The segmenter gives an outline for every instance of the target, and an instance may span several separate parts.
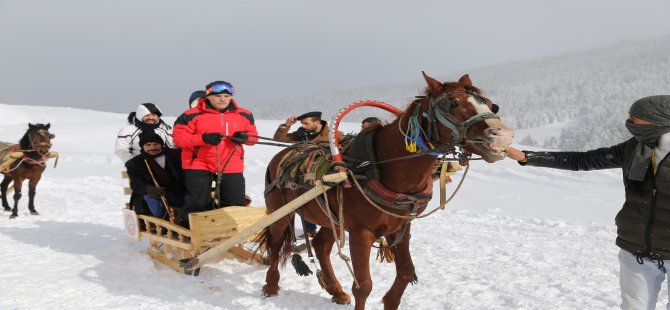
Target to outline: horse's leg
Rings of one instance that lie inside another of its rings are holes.
[[[349,241],[351,257],[351,261],[353,266],[355,281],[353,285],[352,290],[355,300],[355,310],[361,310],[365,308],[365,303],[372,289],[372,282],[370,274],[370,270],[369,261],[372,244],[376,239],[372,231],[362,230],[363,231],[349,232]],[[356,286],[356,280],[359,286]]]
[[[412,261],[409,246],[410,226],[409,223],[401,241],[392,249],[394,256],[394,260],[396,268],[396,276],[393,284],[382,299],[385,309],[397,309],[400,303],[403,294],[408,284],[413,280],[415,269]],[[386,237],[388,242],[391,243],[395,241],[396,234],[392,234]]]
[[[11,208],[7,200],[7,191],[9,183],[12,181],[12,178],[6,175],[5,175],[1,183],[0,184],[0,195],[2,198],[2,205],[4,209],[4,211],[11,211]]]
[[[286,238],[291,238],[286,234],[291,234],[287,231],[289,218],[294,218],[291,216],[287,216],[269,226],[266,232],[270,234],[268,243],[270,249],[269,254],[270,265],[266,274],[266,283],[262,288],[262,294],[266,297],[276,296],[279,290],[279,286],[278,284],[280,277],[279,269],[280,253],[282,246],[286,241]]]
[[[10,215],[10,219],[14,218],[18,216],[18,203],[22,195],[21,194],[21,189],[24,178],[17,177],[13,180],[14,182],[14,193],[13,197],[14,201],[14,205],[12,210],[12,214]]]
[[[350,296],[344,292],[341,285],[335,275],[331,263],[330,256],[335,240],[332,229],[327,227],[321,227],[320,229],[312,241],[316,257],[318,260],[324,276],[326,283],[323,283],[325,290],[333,296],[332,301],[339,304],[349,304],[351,300]]]
[[[31,179],[29,179],[29,206],[30,214],[33,215],[39,215],[39,213],[35,210],[34,201],[35,196],[36,192],[36,186],[40,179],[40,175]]]

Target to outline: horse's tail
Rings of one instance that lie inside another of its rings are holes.
[[[272,251],[272,236],[270,230],[273,224],[263,229],[263,230],[253,241],[259,245],[254,252],[264,257]],[[292,225],[287,225],[287,226],[283,233],[282,239],[283,241],[279,250],[279,259],[282,266],[285,266],[286,262],[291,254],[293,249],[293,233],[291,229]],[[265,176],[265,183],[266,187],[272,182],[269,168],[267,168]],[[275,188],[268,190],[266,189],[265,198],[273,191],[277,189]],[[289,221],[293,221],[293,216],[287,215]]]
[[[267,226],[253,241],[257,243],[258,247],[256,248],[255,253],[261,255],[261,257],[265,257],[272,252],[272,236],[270,232],[270,226]],[[282,266],[285,266],[288,259],[291,255],[293,248],[292,232],[289,224],[284,231],[282,237],[283,242],[281,244],[279,251],[279,261]]]

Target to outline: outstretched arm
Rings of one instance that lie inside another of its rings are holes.
[[[601,169],[618,168],[622,167],[624,146],[629,142],[624,142],[608,148],[601,148],[583,152],[544,152],[520,151],[512,147],[508,148],[506,152],[511,159],[517,160],[519,164],[524,165],[553,168],[567,170],[580,171],[597,170]]]

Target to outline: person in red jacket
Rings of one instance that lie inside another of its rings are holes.
[[[210,191],[212,180],[217,179],[219,203],[215,208],[236,205],[245,205],[244,152],[243,144],[252,145],[257,141],[257,131],[252,113],[245,109],[241,108],[233,98],[235,92],[232,84],[224,81],[216,81],[206,85],[205,96],[199,100],[196,107],[186,110],[175,122],[173,133],[173,138],[175,145],[182,149],[182,166],[184,170],[185,184],[188,192],[185,201],[182,217],[183,226],[188,227],[188,213],[203,211],[212,209],[212,202]]]

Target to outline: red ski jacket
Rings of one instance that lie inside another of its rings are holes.
[[[254,123],[253,115],[250,111],[240,108],[233,99],[228,108],[222,112],[216,110],[202,97],[196,107],[186,110],[175,122],[173,132],[174,144],[182,149],[182,169],[199,170],[207,170],[211,172],[217,172],[217,166],[223,168],[224,164],[229,161],[222,173],[241,173],[244,169],[244,151],[242,145],[235,149],[235,144],[231,139],[224,137],[218,146],[207,144],[202,140],[202,133],[220,133],[227,136],[231,136],[238,131],[251,135],[245,145],[252,145],[258,141],[257,136],[258,132]]]

